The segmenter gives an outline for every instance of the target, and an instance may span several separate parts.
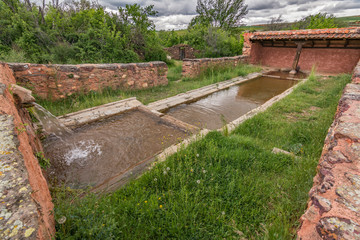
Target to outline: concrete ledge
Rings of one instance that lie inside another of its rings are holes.
[[[298,232],[298,239],[305,240],[336,239],[360,239],[360,86],[358,81],[360,74],[360,61],[354,71],[352,81],[354,82],[347,85],[340,100],[334,122],[329,130],[317,170],[317,174],[314,178],[314,184],[309,193],[310,198],[307,209],[300,219],[301,226]]]
[[[95,121],[128,111],[138,107],[143,104],[137,100],[134,96],[133,98],[131,98],[95,107],[64,115],[57,118],[66,126],[71,127],[77,126]]]

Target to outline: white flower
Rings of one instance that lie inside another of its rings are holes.
[[[168,167],[165,169],[168,171],[171,169]]]
[[[157,178],[154,178],[154,181],[157,181]]]
[[[199,157],[199,154],[196,154],[196,157]]]
[[[196,182],[197,184],[201,184],[199,183],[202,181],[198,180]]]
[[[223,210],[221,214],[224,215],[225,215],[225,212]]]
[[[167,171],[163,171],[163,174],[166,175],[167,173]]]
[[[207,172],[204,168],[203,171],[204,174]]]
[[[60,224],[64,224],[66,222],[66,218],[67,217],[63,216],[59,219],[58,220],[59,225]]]

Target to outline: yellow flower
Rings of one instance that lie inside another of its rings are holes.
[[[146,203],[149,201],[144,201]]]
[[[158,200],[161,200],[161,197],[159,197]]]
[[[164,207],[162,206],[164,205],[159,205],[160,208]]]

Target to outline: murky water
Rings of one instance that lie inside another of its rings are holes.
[[[225,124],[230,122],[238,118],[253,109],[261,105],[273,97],[283,92],[297,83],[297,81],[265,77],[259,77],[228,89],[217,92],[210,95],[193,103],[183,104],[170,109],[165,113],[190,124],[203,128],[211,129],[211,130],[220,128]]]
[[[76,188],[89,186],[96,186],[102,183],[106,180],[127,170],[147,159],[152,157],[165,148],[177,142],[186,137],[187,133],[171,125],[154,115],[139,110],[135,110],[105,120],[94,123],[75,129],[73,134],[60,138],[50,138],[44,143],[46,156],[51,159],[51,166],[48,172],[51,178],[55,178],[68,185]]]

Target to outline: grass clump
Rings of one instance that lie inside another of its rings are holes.
[[[176,81],[181,79],[182,75],[182,62],[180,61],[173,61],[174,63],[170,65],[168,65],[168,73],[167,77],[169,81]]]
[[[307,82],[298,87],[293,93],[267,110],[242,124],[232,134],[226,136],[218,132],[212,132],[204,138],[168,158],[166,162],[160,163],[141,177],[116,192],[102,196],[88,195],[80,200],[76,198],[70,201],[72,195],[65,192],[55,195],[55,218],[63,220],[65,215],[66,219],[56,226],[58,239],[242,239],[294,239],[298,225],[298,220],[306,207],[309,191],[328,128],[331,124],[342,90],[351,78],[348,74],[321,80],[313,77]],[[271,152],[273,146],[296,153],[297,157],[280,154],[276,155]]]
[[[179,66],[181,67],[180,63],[176,62],[174,66],[169,68],[169,73],[172,79],[166,86],[159,86],[147,89],[139,90],[130,90],[126,91],[122,90],[115,90],[108,88],[100,92],[91,92],[87,94],[81,94],[70,96],[62,100],[54,101],[37,98],[37,102],[53,114],[57,116],[104,104],[131,97],[135,97],[144,104],[148,104],[148,103],[169,97],[191,90],[222,81],[238,76],[244,76],[250,73],[260,71],[262,68],[251,65],[239,65],[236,67],[228,67],[221,71],[223,72],[209,71],[196,78],[187,78],[180,81],[174,81],[178,78],[176,76],[179,72]]]

